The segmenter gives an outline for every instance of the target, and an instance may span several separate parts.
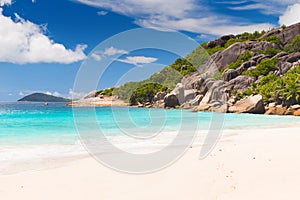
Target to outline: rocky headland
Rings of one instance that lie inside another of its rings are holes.
[[[300,115],[300,23],[287,27],[285,26],[265,32],[246,33],[238,35],[227,35],[208,43],[204,43],[190,55],[183,59],[179,59],[173,64],[164,69],[143,82],[125,84],[119,88],[115,88],[116,93],[108,95],[95,92],[91,94],[84,99],[69,105],[83,105],[87,102],[94,105],[101,104],[100,101],[109,97],[112,103],[113,98],[117,104],[125,105],[127,101],[132,106],[154,108],[177,108],[190,109],[193,111],[209,111],[229,113],[243,113],[285,115]],[[180,78],[176,77],[173,83],[169,82],[159,82],[159,84],[154,84],[159,76],[168,77],[168,69],[176,70],[183,76]],[[128,90],[133,90],[128,98]],[[202,53],[205,51],[207,56]],[[121,92],[122,88],[125,92]],[[94,102],[95,98],[97,103]]]

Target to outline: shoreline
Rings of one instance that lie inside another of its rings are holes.
[[[300,159],[298,155],[300,138],[300,126],[290,128],[259,130],[246,130],[224,131],[223,136],[209,156],[203,160],[198,159],[201,147],[196,145],[188,149],[184,156],[171,166],[156,173],[141,175],[132,175],[119,173],[103,166],[90,157],[74,160],[57,167],[32,171],[26,171],[9,175],[0,175],[0,196],[8,200],[31,199],[67,199],[80,200],[87,197],[89,200],[104,199],[118,200],[145,199],[202,199],[206,200],[215,199],[229,200],[252,199],[296,199],[300,197],[297,187],[300,183]],[[175,193],[174,188],[178,188]]]

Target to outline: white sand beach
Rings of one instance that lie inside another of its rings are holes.
[[[200,150],[199,146],[191,148],[180,160],[173,165],[157,173],[142,175],[135,175],[123,174],[106,168],[90,157],[68,162],[58,167],[35,171],[26,171],[14,174],[0,176],[0,198],[4,200],[68,200],[118,200],[165,199],[180,200],[184,199],[195,200],[254,200],[266,200],[299,199],[300,171],[300,127],[261,130],[235,131],[225,131],[222,138],[210,156],[203,160],[198,159]]]

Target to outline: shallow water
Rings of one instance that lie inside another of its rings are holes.
[[[0,103],[0,171],[6,169],[12,164],[33,160],[51,158],[87,154],[81,144],[82,140],[94,140],[99,138],[99,135],[107,137],[111,142],[115,143],[120,147],[147,149],[151,149],[171,143],[175,136],[181,132],[185,132],[181,136],[183,141],[192,137],[197,133],[206,134],[208,130],[257,129],[300,125],[300,118],[289,116],[274,116],[243,114],[220,114],[207,112],[197,113],[186,110],[175,110],[153,109],[121,107],[74,108],[68,107],[63,103],[50,103],[47,107],[42,103]],[[110,151],[103,145],[103,151]]]

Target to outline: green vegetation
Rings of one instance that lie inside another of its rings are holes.
[[[67,102],[71,101],[71,100],[59,97],[54,96],[41,93],[36,93],[26,96],[19,100],[17,101],[21,101],[36,102]]]
[[[297,35],[293,40],[291,44],[285,47],[285,51],[289,52],[287,53],[300,52],[300,35]]]
[[[186,57],[186,60],[190,63],[196,68],[198,68],[202,66],[208,61],[209,57],[209,55],[205,49],[200,45],[193,51],[193,52]]]
[[[168,91],[173,90],[171,89],[175,88],[176,84],[181,81],[182,77],[184,76],[176,70],[175,70],[170,66],[163,68],[161,71],[154,74],[149,78],[143,81],[137,82],[129,82],[119,87],[114,89],[113,94],[117,96],[121,99],[127,101],[125,102],[130,102],[130,99],[134,91],[138,88],[146,84],[153,83],[157,83],[161,85],[165,88],[168,88]]]
[[[287,27],[287,26],[283,24],[281,27],[282,29],[286,29]]]
[[[184,76],[191,73],[196,71],[196,68],[186,59],[179,58],[171,65],[169,66],[179,72],[182,76]]]
[[[223,46],[218,45],[213,48],[209,48],[207,44],[208,43],[202,43],[201,46],[207,51],[209,55],[211,55],[219,51],[224,50],[233,44],[237,43],[238,42],[243,42],[247,41],[256,40],[260,38],[260,37],[266,33],[265,31],[260,32],[256,31],[254,33],[250,33],[246,32],[242,34],[237,35],[227,41],[227,43]]]
[[[200,45],[206,50],[209,55],[211,55],[219,51],[221,51],[225,49],[226,49],[224,45],[224,47],[222,47],[219,45],[218,45],[213,48],[209,48],[207,45],[207,42],[206,44],[205,42]]]
[[[272,57],[283,51],[283,50],[270,47],[269,46],[266,50],[262,50],[258,52],[260,53],[271,56]]]
[[[300,66],[296,67],[296,68],[289,71],[281,78],[273,74],[264,77],[260,82],[252,84],[248,90],[243,93],[236,93],[237,98],[240,99],[246,96],[253,94],[260,94],[263,96],[265,103],[275,102],[288,106],[300,103]]]
[[[266,58],[268,59],[264,59],[260,64],[258,64],[254,70],[247,71],[243,72],[243,75],[246,75],[256,77],[256,78],[262,75],[264,76],[268,75],[271,71],[274,71],[278,69],[277,65],[279,62],[278,58],[271,58],[273,59]]]
[[[242,65],[242,63],[243,63],[250,60],[253,56],[254,55],[250,52],[252,51],[246,51],[246,52],[240,55],[236,62],[234,62],[227,66],[227,68],[232,69],[236,69]]]
[[[113,95],[113,92],[115,88],[107,88],[109,89],[99,90],[96,92],[96,96],[100,95],[111,96]]]
[[[135,89],[130,98],[130,105],[137,105],[138,103],[142,103],[153,102],[154,96],[159,92],[166,89],[161,84],[155,83],[147,83]]]
[[[265,37],[264,41],[267,41],[271,43],[278,44],[279,45],[281,43],[280,38],[279,38],[275,36],[270,36],[266,38]]]

